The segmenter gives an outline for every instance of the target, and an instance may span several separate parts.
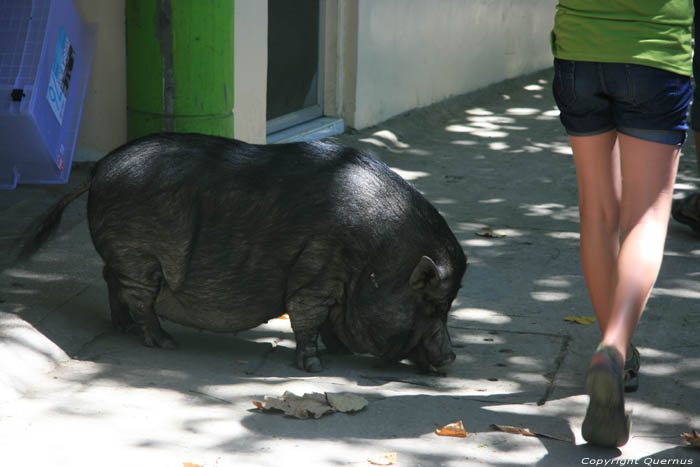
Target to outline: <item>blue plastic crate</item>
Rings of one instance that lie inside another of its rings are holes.
[[[0,0],[0,189],[14,189],[18,183],[65,183],[69,178],[95,42],[95,27],[83,23],[71,0]]]

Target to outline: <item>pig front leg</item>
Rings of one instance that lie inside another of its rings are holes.
[[[295,335],[296,345],[296,366],[300,369],[310,372],[319,372],[323,369],[317,344],[319,331],[318,327],[323,321],[323,310],[307,310],[300,312],[291,311],[297,307],[291,305],[288,312],[292,328]],[[310,313],[315,316],[306,316],[299,319],[299,315],[309,314]]]
[[[328,318],[331,307],[339,303],[343,288],[342,283],[330,283],[325,287],[305,288],[294,293],[287,301],[286,306],[292,328],[295,335],[296,345],[296,364],[298,368],[310,372],[320,372],[323,368],[318,348],[318,339],[320,330]]]

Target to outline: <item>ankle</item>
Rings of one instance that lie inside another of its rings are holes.
[[[615,343],[609,343],[602,341],[596,349],[596,353],[604,349],[608,349],[615,362],[624,365],[627,353],[627,345],[620,346]]]

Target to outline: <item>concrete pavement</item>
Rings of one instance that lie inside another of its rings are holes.
[[[600,336],[598,327],[564,321],[565,316],[592,316],[578,257],[578,221],[575,174],[569,147],[550,93],[551,69],[403,115],[370,129],[344,134],[336,140],[372,152],[409,180],[443,213],[469,257],[469,268],[449,322],[457,360],[446,376],[422,375],[407,363],[383,368],[370,356],[326,356],[324,373],[310,375],[293,367],[294,340],[287,320],[277,320],[237,335],[203,333],[167,323],[163,326],[181,343],[178,350],[145,349],[137,338],[112,331],[100,260],[91,244],[85,218],[85,196],[70,204],[56,238],[24,265],[14,262],[17,236],[31,220],[84,177],[87,167],[77,166],[67,186],[23,186],[0,194],[0,460],[6,465],[98,466],[180,466],[188,464],[212,466],[367,466],[394,452],[399,466],[538,465],[688,465],[700,463],[700,449],[687,448],[679,433],[700,429],[700,239],[684,226],[671,222],[662,271],[634,340],[642,355],[640,391],[627,396],[627,408],[634,410],[631,439],[624,448],[611,450],[587,446],[579,433],[588,398],[581,394],[584,371]],[[256,411],[251,401],[286,392],[349,392],[365,397],[370,405],[358,414],[332,414],[317,420],[298,420]],[[675,196],[699,185],[691,140],[685,146]],[[469,433],[466,438],[438,437],[433,430],[460,419]],[[494,431],[492,424],[522,427],[557,438],[530,437]]]

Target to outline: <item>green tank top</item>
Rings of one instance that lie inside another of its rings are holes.
[[[691,32],[693,21],[693,9],[692,0],[560,0],[556,11],[554,28],[551,35],[552,50],[555,57],[568,60],[629,63],[651,66],[687,76],[692,75],[691,45]]]

